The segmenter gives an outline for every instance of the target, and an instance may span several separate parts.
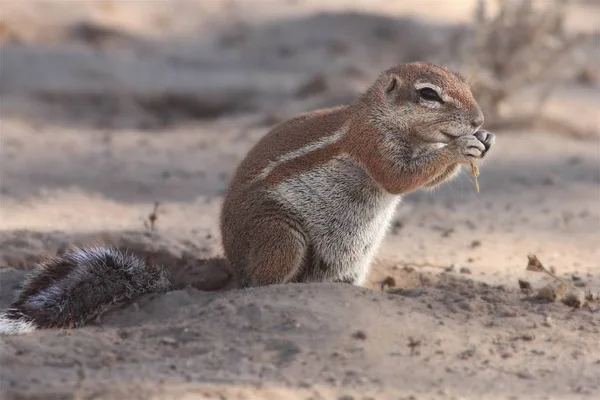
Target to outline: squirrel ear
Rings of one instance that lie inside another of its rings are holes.
[[[400,85],[401,81],[398,75],[394,74],[393,74],[389,76],[385,91],[386,93],[390,93]]]

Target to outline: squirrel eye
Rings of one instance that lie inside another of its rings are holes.
[[[431,101],[436,101],[441,103],[443,102],[442,100],[436,91],[430,88],[424,87],[426,88],[423,88],[418,91],[421,97],[426,100]]]

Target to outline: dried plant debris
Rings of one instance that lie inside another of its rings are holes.
[[[159,202],[155,202],[153,210],[148,216],[144,223],[145,228],[150,231],[154,231],[157,219],[158,219],[158,212]]]
[[[541,272],[545,271],[545,269],[537,257],[538,256],[532,255],[528,255],[528,264],[526,268],[527,271]]]
[[[480,174],[480,172],[478,166],[474,163],[476,162],[471,162],[471,170],[474,181],[476,193],[480,194],[480,189],[478,181],[478,177]]]
[[[550,270],[544,267],[543,265],[535,255],[530,254],[529,256],[528,254],[528,264],[526,268],[527,271],[539,272],[543,272],[562,283],[564,281],[563,280],[559,278]]]
[[[572,285],[568,282],[562,282],[554,289],[554,293],[557,301],[563,301],[567,296],[567,294],[571,286]]]
[[[556,300],[556,296],[554,292],[554,289],[550,286],[545,286],[538,290],[537,295],[538,298],[543,299],[549,302],[553,302]]]
[[[422,341],[420,340],[416,340],[412,337],[409,337],[409,341],[408,346],[410,349],[410,355],[412,356],[417,355],[419,354],[418,349],[422,344]]]
[[[558,282],[557,284],[549,284],[541,288],[537,291],[536,298],[549,302],[554,302],[559,301],[570,307],[577,308],[583,307],[587,301],[585,293],[580,289],[574,286],[573,281],[564,280],[558,277],[543,265],[535,255],[529,255],[528,260],[527,271],[540,272],[544,273],[548,275]],[[530,283],[526,281],[519,280],[519,287],[523,293],[529,294],[533,289]]]
[[[361,330],[357,330],[359,331],[354,332],[352,336],[353,338],[361,340],[366,340],[367,338],[367,336],[365,332]]]
[[[586,300],[591,301],[596,301],[600,300],[600,293],[596,292],[596,293],[589,292],[586,296]]]
[[[556,286],[550,285],[545,286],[538,290],[537,295],[538,298],[545,300],[549,302],[559,301],[563,301],[566,297],[570,286],[570,284],[566,282],[562,282]]]
[[[478,0],[474,18],[474,29],[463,36],[458,35],[454,51],[448,57],[462,60],[460,68],[469,78],[472,89],[486,116],[486,126],[493,127],[516,125],[531,125],[537,123],[544,117],[543,110],[552,92],[559,84],[566,60],[574,60],[573,53],[582,48],[586,38],[585,34],[573,32],[566,28],[568,12],[568,0],[558,0],[536,4],[530,0],[498,1],[498,7],[490,8],[488,0]],[[524,108],[519,106],[517,94],[537,84],[543,86],[530,107]],[[581,61],[570,61],[573,72],[581,68]]]

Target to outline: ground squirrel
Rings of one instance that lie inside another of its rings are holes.
[[[396,66],[384,72],[353,104],[306,113],[277,125],[251,149],[236,171],[224,200],[220,220],[224,251],[241,286],[245,287],[294,282],[335,282],[359,285],[365,281],[371,262],[402,195],[423,188],[433,188],[453,178],[462,166],[484,157],[494,142],[494,135],[480,128],[485,119],[464,77],[448,69],[430,63],[409,63]],[[42,328],[81,326],[118,301],[127,300],[143,293],[171,290],[173,286],[167,270],[160,266],[149,266],[137,258],[109,248],[90,248],[77,250],[42,264],[25,283],[21,292],[9,308],[0,317],[0,333],[17,333]]]

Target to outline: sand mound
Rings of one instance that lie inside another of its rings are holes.
[[[528,393],[528,398],[536,398],[551,388],[559,397],[573,392],[573,386],[596,388],[597,373],[592,343],[581,342],[581,334],[598,333],[597,316],[587,311],[574,312],[561,303],[545,304],[530,300],[516,290],[473,281],[448,273],[438,274],[424,273],[408,268],[395,274],[398,287],[388,292],[339,284],[294,284],[221,292],[205,292],[190,288],[167,293],[146,295],[135,302],[106,314],[92,326],[70,331],[41,331],[25,336],[3,338],[2,366],[2,387],[15,398],[43,392],[61,398],[71,393],[117,399],[127,392],[127,398],[177,398],[184,393],[202,398],[272,398],[293,393],[296,397],[369,395],[375,398],[394,398],[425,393],[442,398],[467,395],[473,398],[503,398],[512,393]],[[2,301],[23,277],[22,272],[8,269],[2,272]],[[544,391],[536,393],[533,384],[547,379]],[[574,351],[567,355],[553,346],[558,342]],[[553,376],[561,376],[561,383],[550,381]],[[579,368],[584,360],[591,368]]]

